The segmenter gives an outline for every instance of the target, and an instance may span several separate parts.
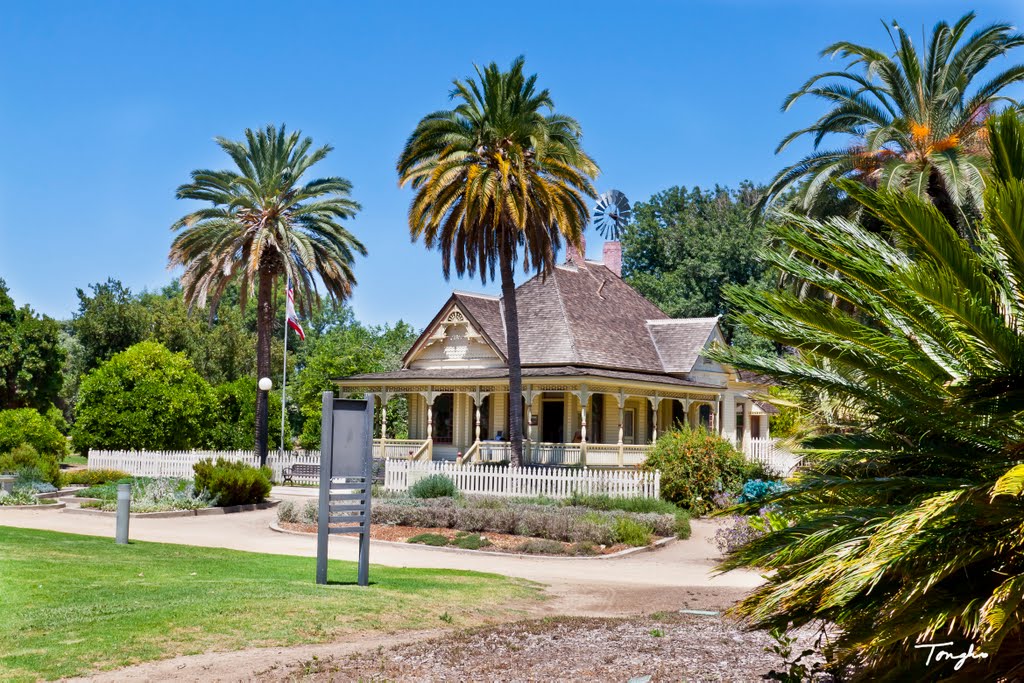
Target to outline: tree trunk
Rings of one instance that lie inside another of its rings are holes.
[[[257,298],[257,381],[261,378],[271,376],[271,341],[273,333],[273,292],[274,274],[268,269],[260,269]],[[255,446],[261,466],[266,465],[268,445],[268,410],[269,392],[257,389]]]
[[[511,450],[510,464],[517,467],[521,466],[523,449],[522,371],[519,342],[518,316],[515,289],[513,267],[511,260],[511,245],[502,243],[500,247],[499,261],[507,341],[509,380],[509,423],[508,428]]]

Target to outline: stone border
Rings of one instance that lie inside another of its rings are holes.
[[[66,505],[63,501],[55,503],[49,504],[19,505],[8,505],[0,506],[0,511],[7,510],[38,510],[42,509],[53,510],[65,509]]]
[[[389,545],[406,548],[413,547],[423,548],[427,550],[462,554],[481,555],[510,558],[525,558],[555,560],[606,560],[617,559],[631,555],[646,552],[652,552],[669,545],[679,539],[673,536],[660,539],[647,546],[628,548],[611,554],[594,556],[575,556],[531,554],[464,549],[460,548],[431,546],[423,544],[410,544],[406,542],[388,541],[375,539],[371,539],[372,543]],[[268,526],[271,530],[279,533],[311,537],[315,537],[317,533],[295,531],[280,527],[275,521]]]
[[[131,513],[130,518],[171,518],[203,516],[211,516],[269,509],[277,506],[281,500],[269,500],[264,503],[223,507],[204,508],[195,510],[178,510],[143,513]],[[88,508],[65,508],[64,513],[69,514],[75,514],[116,517],[116,511],[105,511]]]

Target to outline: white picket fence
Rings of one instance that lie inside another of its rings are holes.
[[[124,451],[90,450],[88,456],[88,469],[116,469],[135,476],[193,478],[194,474],[193,466],[201,460],[222,458],[233,461],[240,461],[255,466],[259,465],[259,458],[255,451],[202,451],[198,450],[184,451]],[[320,451],[278,452],[271,451],[268,455],[267,465],[272,469],[274,482],[283,481],[283,469],[298,463],[320,465]],[[318,484],[317,477],[294,477],[294,483]]]
[[[510,467],[499,465],[459,465],[449,462],[418,462],[388,459],[385,464],[384,489],[391,491],[405,491],[415,482],[429,475],[442,474],[450,478],[461,493],[513,497],[535,497],[566,498],[574,494],[604,494],[615,497],[630,498],[658,498],[660,491],[660,471],[653,472],[537,467]]]
[[[748,446],[745,450],[746,459],[763,464],[766,468],[781,476],[790,476],[802,461],[801,457],[780,446],[777,439],[767,438],[753,438],[748,440]]]

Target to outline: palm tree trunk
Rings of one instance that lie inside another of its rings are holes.
[[[273,330],[273,290],[274,276],[272,272],[266,269],[260,269],[257,298],[257,380],[264,377],[270,377],[271,349],[271,342]],[[257,389],[255,445],[261,466],[266,465],[268,445],[268,410],[269,392]]]
[[[519,341],[518,317],[513,268],[511,260],[511,245],[501,244],[499,258],[502,296],[504,303],[504,316],[506,329],[509,378],[509,423],[508,428],[511,450],[510,465],[518,467],[522,465],[523,448],[522,444],[523,424],[522,395],[522,372]]]

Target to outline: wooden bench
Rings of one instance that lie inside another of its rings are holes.
[[[298,463],[288,467],[283,468],[282,472],[284,484],[293,483],[293,477],[312,477],[319,480],[320,472],[320,466],[317,464]]]

